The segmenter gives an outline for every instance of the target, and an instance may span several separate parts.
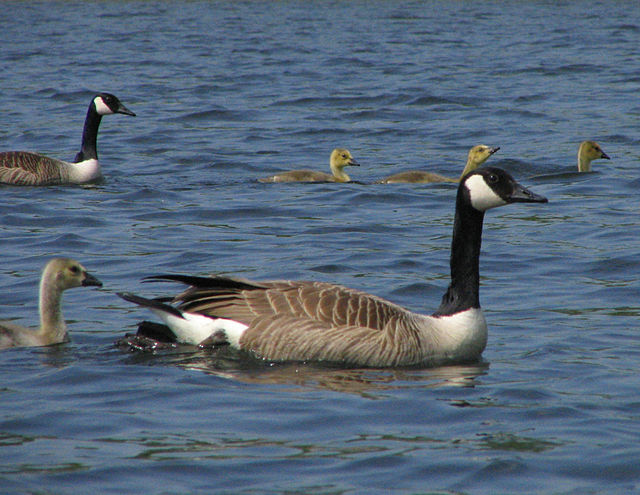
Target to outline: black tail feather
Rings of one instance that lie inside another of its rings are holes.
[[[143,281],[159,280],[164,281],[173,281],[180,282],[184,284],[199,288],[223,289],[244,290],[251,290],[262,289],[266,288],[258,283],[251,282],[247,280],[232,278],[214,276],[210,277],[203,277],[184,275],[176,275],[167,274],[163,275],[156,275],[145,277]]]
[[[132,293],[117,293],[118,296],[125,300],[143,307],[154,309],[158,309],[174,315],[181,318],[183,317],[182,312],[175,308],[165,303],[166,298],[150,299],[139,296]]]

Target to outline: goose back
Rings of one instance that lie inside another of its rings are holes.
[[[66,162],[31,152],[10,151],[8,152],[0,152],[0,183],[29,186],[58,184],[67,182],[69,178]]]

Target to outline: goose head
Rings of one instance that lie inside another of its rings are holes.
[[[597,159],[610,159],[610,158],[595,141],[588,140],[582,142],[579,147],[578,154],[578,168],[580,172],[591,171],[591,161]]]
[[[44,278],[51,276],[53,284],[60,292],[71,288],[85,286],[95,286],[102,287],[102,282],[92,275],[78,262],[69,258],[55,258],[46,265],[44,272]]]
[[[470,149],[468,156],[468,164],[474,164],[476,168],[483,164],[489,157],[500,149],[500,147],[491,147],[484,145],[476,145]]]
[[[94,97],[93,104],[98,115],[109,115],[118,113],[131,116],[136,116],[136,114],[124,106],[115,95],[108,93],[99,93]]]
[[[332,151],[330,158],[330,163],[332,171],[333,169],[341,170],[347,166],[361,166],[352,156],[350,152],[347,149],[337,148]]]
[[[547,198],[533,193],[516,182],[509,173],[499,168],[493,167],[487,167],[470,172],[462,179],[459,190],[462,195],[462,201],[469,205],[476,210],[483,212],[489,209],[515,202],[542,203],[548,202]]]
[[[491,147],[484,145],[476,145],[469,150],[467,162],[465,167],[461,175],[463,177],[470,172],[476,169],[481,165],[492,155],[500,149],[500,147]]]

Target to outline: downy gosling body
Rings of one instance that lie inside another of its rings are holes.
[[[417,170],[413,171],[407,171],[394,174],[379,181],[376,183],[427,183],[450,182],[459,182],[465,175],[474,170],[484,163],[489,157],[500,149],[500,147],[489,147],[485,145],[476,145],[470,149],[465,167],[460,177],[456,179],[445,177],[441,175],[429,172]]]
[[[25,327],[6,321],[0,321],[0,349],[23,346],[44,346],[60,343],[68,340],[67,327],[62,315],[61,304],[63,291],[74,287],[87,286],[102,286],[101,282],[87,271],[81,264],[74,260],[67,258],[54,258],[47,263],[41,277],[39,295],[40,327],[36,329]]]
[[[259,181],[264,183],[271,182],[350,182],[350,177],[342,170],[347,166],[359,166],[360,164],[355,160],[347,149],[337,148],[332,151],[330,158],[330,167],[332,174],[307,169],[290,171],[259,179]]]
[[[93,97],[89,105],[84,125],[82,137],[81,150],[77,153],[73,162],[68,162],[56,159],[37,153],[22,151],[16,151],[0,152],[0,183],[6,184],[30,186],[65,184],[81,184],[93,182],[100,179],[102,175],[97,152],[97,136],[100,123],[103,116],[117,113],[132,116],[136,114],[125,107],[114,95],[107,93],[99,93]]]
[[[459,178],[454,179],[422,170],[409,170],[405,172],[399,172],[377,182],[379,184],[417,183],[444,182],[459,182],[466,175],[473,170],[477,169],[481,165],[488,160],[490,156],[500,149],[500,147],[492,148],[483,144],[478,144],[469,150],[467,157],[467,163]]]
[[[191,286],[171,301],[175,306],[166,303],[167,298],[147,299],[129,293],[119,294],[124,299],[149,309],[164,322],[164,334],[173,336],[175,342],[199,345],[229,345],[254,357],[270,361],[317,361],[339,363],[344,365],[378,367],[408,366],[471,362],[479,359],[487,343],[487,326],[479,303],[479,259],[484,212],[491,208],[517,202],[547,202],[546,198],[537,195],[522,187],[506,172],[497,168],[483,168],[472,172],[463,178],[458,188],[450,258],[451,282],[437,311],[430,315],[414,313],[394,303],[360,291],[329,283],[305,281],[270,281],[260,282],[215,276],[159,275],[148,279],[177,281]],[[145,322],[139,326],[138,335],[145,339]]]

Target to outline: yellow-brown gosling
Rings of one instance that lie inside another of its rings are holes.
[[[332,151],[330,158],[330,167],[332,174],[323,172],[305,169],[285,172],[258,180],[261,182],[350,182],[350,177],[342,170],[347,166],[359,166],[360,164],[355,160],[347,149],[337,148]]]

